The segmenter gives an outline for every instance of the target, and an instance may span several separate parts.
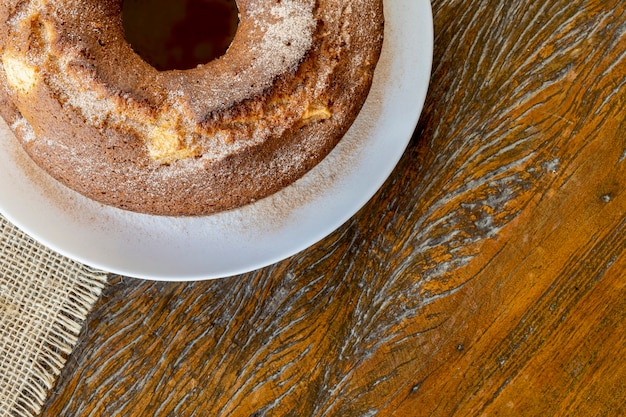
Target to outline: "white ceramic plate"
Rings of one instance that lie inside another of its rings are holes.
[[[385,42],[370,96],[351,130],[332,153],[302,179],[275,195],[237,210],[200,218],[181,218],[159,217],[127,212],[93,202],[60,185],[38,169],[25,154],[4,123],[0,122],[0,212],[32,237],[59,253],[96,268],[136,278],[179,281],[225,277],[254,270],[286,258],[308,247],[328,235],[355,214],[376,192],[393,170],[409,142],[422,109],[430,77],[433,47],[432,15],[429,0],[386,0]]]

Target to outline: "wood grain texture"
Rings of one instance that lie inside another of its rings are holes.
[[[311,248],[283,262],[250,274],[217,281],[190,283],[150,283],[115,276],[93,314],[42,415],[51,416],[552,416],[626,416],[626,177],[626,142],[624,108],[626,101],[626,4],[617,0],[545,0],[512,2],[503,0],[434,0],[435,46],[433,73],[425,110],[407,152],[388,181],[372,201],[338,231]]]

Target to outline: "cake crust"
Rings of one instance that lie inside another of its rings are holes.
[[[353,122],[367,96],[382,45],[383,19],[382,0],[324,0],[237,0],[241,21],[229,51],[220,58],[190,70],[157,71],[138,56],[124,39],[120,0],[0,0],[0,112],[31,158],[50,175],[81,194],[105,204],[142,213],[173,216],[206,215],[243,206],[282,189],[304,175],[331,151]]]

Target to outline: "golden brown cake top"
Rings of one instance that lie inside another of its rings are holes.
[[[159,71],[138,56],[124,37],[120,0],[1,0],[0,16],[7,24],[0,28],[1,82],[8,107],[2,110],[32,158],[58,180],[94,199],[128,209],[165,214],[201,214],[245,204],[280,189],[302,175],[328,153],[351,124],[367,94],[382,42],[382,4],[380,0],[359,0],[347,3],[337,0],[239,0],[240,24],[228,52],[218,59],[188,70]]]

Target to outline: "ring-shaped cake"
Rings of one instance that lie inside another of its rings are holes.
[[[122,0],[0,0],[0,112],[33,160],[48,173],[67,186],[94,200],[127,210],[160,215],[204,215],[239,207],[274,193],[300,178],[330,152],[353,122],[367,96],[383,42],[383,0],[237,0],[240,18],[237,33],[224,56],[192,69],[158,71],[139,56],[125,39],[122,21]]]

